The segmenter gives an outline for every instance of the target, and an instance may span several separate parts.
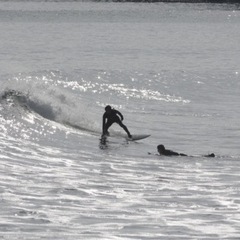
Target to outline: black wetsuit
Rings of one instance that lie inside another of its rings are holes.
[[[160,155],[169,156],[189,156],[187,155],[182,153],[178,153],[171,150],[165,149],[164,145],[158,145],[157,148]],[[215,157],[215,154],[213,153],[207,155],[203,155],[203,157]]]
[[[126,126],[122,123],[123,117],[123,115],[118,111],[114,109],[110,109],[112,110],[108,112],[106,111],[103,115],[103,125],[102,127],[103,135],[107,134],[108,132],[109,127],[114,123],[118,123],[120,126],[121,127],[125,130],[129,137],[131,137],[131,135]],[[119,115],[121,117],[121,121],[119,117]],[[107,123],[106,121],[107,118]]]
[[[169,156],[187,156],[186,154],[180,153],[175,152],[171,150],[165,149],[164,145],[158,145],[157,148],[160,155]]]
[[[165,149],[162,153],[161,151],[161,155],[170,156],[188,156],[186,154],[180,153],[175,152],[171,150]]]

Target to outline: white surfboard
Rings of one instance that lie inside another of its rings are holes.
[[[152,135],[146,134],[134,134],[133,133],[132,138],[130,138],[126,137],[127,140],[130,141],[135,141],[147,138],[148,137]]]

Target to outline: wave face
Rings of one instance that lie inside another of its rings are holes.
[[[82,71],[76,71],[75,76],[68,75],[57,71],[46,71],[37,73],[23,74],[18,74],[11,79],[8,79],[2,86],[1,101],[4,108],[3,112],[8,112],[5,116],[14,114],[18,121],[22,121],[22,117],[43,119],[41,121],[49,120],[54,122],[71,126],[84,130],[99,132],[101,131],[99,121],[95,121],[104,107],[112,96],[116,96],[115,102],[111,99],[111,104],[116,107],[122,107],[117,104],[119,101],[128,102],[130,98],[133,102],[142,100],[144,105],[144,101],[161,102],[183,104],[189,104],[190,100],[156,90],[155,86],[159,85],[159,79],[161,74],[155,75],[155,79],[141,83],[147,77],[137,72],[133,73],[137,77],[132,77],[118,71],[111,72],[95,71],[87,71],[83,73]],[[92,100],[96,98],[96,95],[99,96],[99,100],[92,104]],[[123,78],[128,78],[127,83],[123,84]],[[116,78],[113,83],[110,82],[112,78]],[[68,78],[73,78],[78,80],[72,80]],[[134,88],[131,82],[134,82]]]

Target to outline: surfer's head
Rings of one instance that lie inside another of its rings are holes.
[[[110,107],[112,106],[108,105],[105,107],[105,111],[108,112],[110,112],[112,108]]]
[[[160,154],[165,151],[165,149],[164,145],[159,145],[158,144],[157,149],[159,153]]]

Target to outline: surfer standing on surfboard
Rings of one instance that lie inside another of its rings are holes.
[[[122,123],[123,119],[124,119],[122,114],[118,111],[114,109],[109,105],[108,104],[105,108],[105,113],[103,115],[102,135],[102,136],[106,135],[110,135],[109,134],[108,130],[110,126],[114,123],[120,124],[118,125],[123,128],[127,134],[129,138],[132,138],[132,136],[129,131],[127,127]],[[120,115],[120,119],[119,117]]]

